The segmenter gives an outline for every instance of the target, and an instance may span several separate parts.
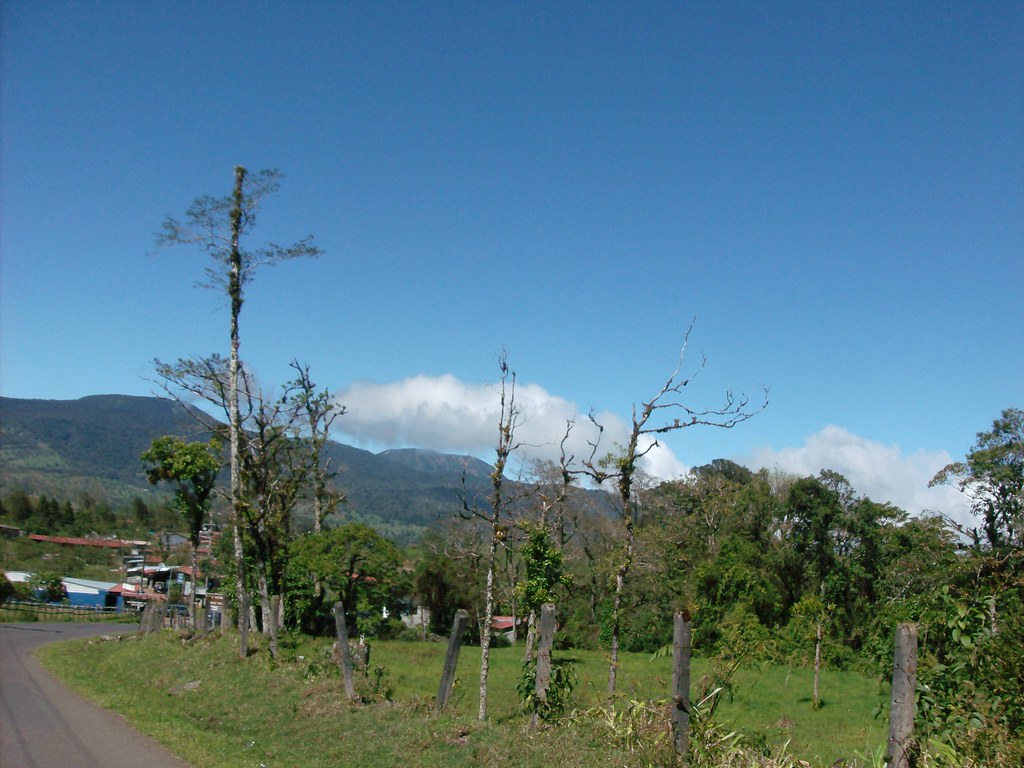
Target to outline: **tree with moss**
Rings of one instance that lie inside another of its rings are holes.
[[[225,291],[230,302],[230,349],[226,398],[228,415],[230,459],[230,500],[235,518],[234,535],[234,551],[236,562],[236,590],[239,600],[246,594],[243,545],[241,540],[240,523],[244,505],[242,479],[243,426],[239,399],[242,370],[240,354],[240,318],[245,288],[254,278],[259,267],[301,257],[314,257],[321,254],[309,235],[287,247],[269,243],[260,248],[247,248],[243,241],[254,227],[263,199],[279,189],[281,174],[275,170],[263,170],[251,175],[243,165],[234,168],[234,187],[231,195],[223,197],[203,196],[196,199],[186,212],[184,220],[167,216],[157,237],[157,246],[187,245],[199,248],[211,257],[213,264],[205,270],[209,279],[207,287]]]
[[[707,362],[703,358],[691,376],[682,379],[682,370],[692,325],[685,335],[676,367],[661,388],[650,398],[633,407],[631,425],[625,444],[609,452],[602,452],[601,443],[604,427],[591,414],[591,421],[598,430],[598,437],[591,444],[591,451],[579,473],[589,478],[598,485],[612,484],[621,532],[621,552],[615,569],[613,603],[610,618],[610,652],[608,692],[615,693],[626,580],[634,564],[636,533],[640,512],[640,490],[638,482],[642,459],[657,447],[659,436],[694,426],[731,428],[748,419],[760,409],[751,409],[748,397],[727,391],[722,404],[715,408],[692,408],[682,401],[683,392]]]
[[[495,584],[497,549],[508,534],[509,510],[512,502],[505,481],[505,472],[509,459],[518,446],[514,436],[522,413],[516,401],[516,374],[508,365],[507,358],[504,354],[499,357],[500,381],[498,436],[495,449],[496,460],[491,475],[491,491],[488,498],[489,508],[483,508],[475,501],[471,503],[467,491],[463,490],[461,515],[464,519],[479,521],[487,530],[487,546],[484,561],[486,568],[486,578],[484,592],[484,611],[480,619],[481,667],[479,682],[479,696],[478,719],[482,721],[487,719],[491,624],[495,606]]]

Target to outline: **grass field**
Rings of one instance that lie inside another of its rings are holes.
[[[142,639],[132,636],[119,642],[95,640],[45,646],[39,652],[41,661],[64,681],[102,705],[122,712],[133,725],[157,738],[197,768],[317,766],[544,766],[645,766],[671,763],[661,707],[636,708],[651,719],[601,717],[593,708],[608,701],[603,693],[608,665],[605,654],[589,652],[560,653],[575,659],[578,681],[574,702],[581,714],[560,725],[531,729],[514,690],[520,674],[521,647],[492,650],[489,722],[476,720],[480,649],[463,648],[449,710],[439,718],[431,713],[445,650],[443,643],[374,643],[369,667],[383,669],[374,695],[374,675],[361,679],[361,689],[371,703],[357,706],[344,700],[340,676],[330,658],[328,640],[307,640],[286,649],[282,663],[272,664],[262,649],[243,661],[238,658],[237,639],[213,636],[186,644],[167,630]],[[822,681],[823,707],[811,709],[811,670],[771,667],[740,670],[733,679],[732,699],[722,702],[716,717],[723,731],[741,730],[755,746],[788,744],[788,753],[823,767],[875,751],[885,744],[887,723],[872,714],[887,697],[887,687],[853,672],[825,671]],[[620,711],[630,702],[667,697],[671,660],[625,653],[619,673]],[[708,665],[694,660],[694,689]]]

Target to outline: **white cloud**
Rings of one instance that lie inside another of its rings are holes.
[[[451,375],[433,376],[420,375],[389,383],[359,382],[336,394],[349,411],[335,423],[339,438],[374,451],[394,447],[416,447],[476,456],[493,462],[499,416],[499,387],[495,384],[469,384]],[[961,494],[949,487],[928,488],[928,481],[952,459],[946,451],[921,451],[907,455],[896,445],[882,445],[836,426],[829,426],[807,438],[803,446],[774,450],[766,447],[736,461],[752,468],[776,468],[800,476],[815,476],[823,469],[831,469],[845,476],[859,493],[879,502],[890,502],[914,515],[926,511],[945,513],[958,522],[975,523]],[[598,435],[586,412],[571,401],[548,392],[540,385],[519,383],[515,398],[521,414],[515,437],[521,444],[517,458],[521,461],[540,459],[557,462],[568,419],[576,422],[567,442],[567,452],[579,460],[591,455],[588,443]],[[665,480],[685,476],[689,468],[662,442],[647,453],[641,465],[653,478]],[[594,416],[604,427],[600,454],[610,453],[625,442],[629,425],[618,415],[603,411]]]
[[[495,384],[468,384],[448,374],[434,377],[421,375],[389,383],[359,382],[338,393],[335,398],[349,410],[344,417],[335,422],[336,429],[358,444],[373,450],[395,447],[415,447],[476,455],[488,461],[493,460],[498,427],[500,387]],[[515,436],[521,447],[518,453],[521,460],[559,460],[562,440],[569,419],[575,423],[566,445],[566,451],[578,461],[589,456],[591,451],[588,441],[594,441],[598,434],[587,413],[581,411],[575,403],[550,393],[539,385],[518,383],[514,392],[520,416]],[[668,448],[659,443],[643,459],[643,468],[657,478],[668,479],[682,476],[688,470]],[[629,425],[611,412],[600,412],[594,416],[603,427],[600,456],[625,443]]]
[[[972,516],[962,495],[948,486],[929,488],[928,483],[935,473],[953,460],[946,451],[921,451],[905,455],[898,445],[885,445],[854,434],[840,427],[830,425],[807,439],[802,447],[777,450],[763,448],[741,462],[752,468],[777,468],[801,476],[816,475],[823,469],[830,469],[845,476],[857,492],[879,502],[889,502],[913,514],[929,511],[943,513],[960,522],[972,522]]]

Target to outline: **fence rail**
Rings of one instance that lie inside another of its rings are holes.
[[[9,612],[29,613],[40,619],[53,619],[77,621],[107,621],[124,617],[137,619],[137,613],[130,611],[119,611],[115,608],[107,607],[41,603],[22,601],[6,601],[0,605],[0,615]]]

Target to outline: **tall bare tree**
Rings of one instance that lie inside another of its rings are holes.
[[[485,721],[487,717],[487,696],[491,626],[494,610],[495,576],[497,549],[507,531],[506,512],[509,502],[504,486],[506,466],[510,457],[517,447],[515,440],[515,430],[519,421],[519,409],[515,400],[516,375],[509,367],[506,356],[499,357],[500,379],[500,407],[496,448],[496,460],[491,476],[491,490],[488,510],[481,509],[476,502],[470,503],[467,493],[463,494],[463,517],[479,519],[489,528],[489,535],[487,545],[484,611],[480,624],[481,646],[481,662],[478,718]]]
[[[604,428],[591,413],[590,419],[598,431],[598,437],[590,443],[591,453],[582,463],[583,469],[577,471],[600,485],[614,482],[619,519],[623,533],[622,549],[616,570],[612,616],[608,692],[615,692],[619,654],[622,601],[627,576],[633,564],[635,552],[635,530],[640,511],[639,495],[636,483],[639,461],[658,446],[657,436],[698,425],[725,428],[731,428],[748,419],[763,407],[750,410],[748,397],[727,391],[722,406],[710,409],[693,409],[679,399],[686,388],[705,366],[706,359],[702,359],[692,375],[686,379],[680,376],[692,327],[692,323],[685,335],[676,366],[662,387],[649,399],[633,406],[630,432],[625,445],[610,453],[599,454]]]
[[[157,246],[188,245],[197,246],[211,256],[214,264],[207,268],[208,287],[226,291],[230,304],[230,349],[228,373],[228,395],[230,463],[230,497],[234,518],[234,552],[237,564],[236,587],[239,601],[245,593],[244,562],[240,529],[240,517],[242,513],[241,459],[242,439],[242,422],[239,404],[240,356],[240,339],[239,320],[244,299],[244,290],[260,266],[300,257],[312,257],[322,254],[309,236],[289,246],[271,244],[252,250],[243,247],[243,239],[255,225],[263,198],[279,189],[281,174],[274,170],[263,170],[251,175],[240,165],[234,168],[234,186],[232,194],[226,197],[203,196],[195,199],[182,220],[167,216],[157,237]]]
[[[331,469],[331,459],[326,455],[324,450],[330,434],[330,430],[336,417],[346,414],[346,408],[336,403],[327,390],[317,391],[316,385],[311,379],[308,365],[301,365],[294,360],[291,367],[296,370],[297,377],[293,383],[295,404],[302,410],[306,418],[306,428],[305,439],[309,447],[311,484],[313,511],[313,533],[321,533],[323,519],[333,512],[335,508],[345,500],[344,495],[330,485],[330,480],[336,475]]]

